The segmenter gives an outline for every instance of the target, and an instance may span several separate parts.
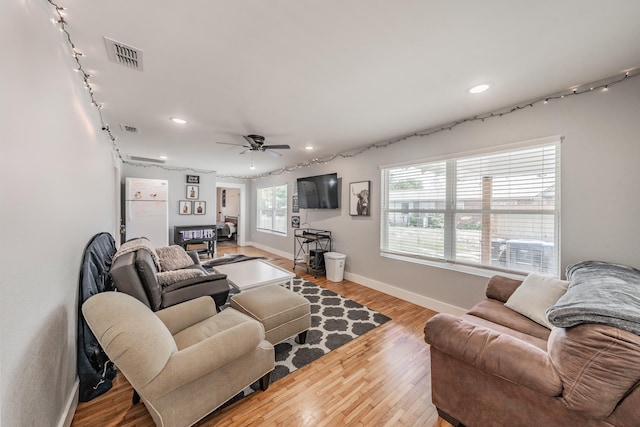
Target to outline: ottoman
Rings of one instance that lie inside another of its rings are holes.
[[[288,338],[297,334],[299,343],[304,344],[307,332],[311,325],[310,304],[308,300],[302,296],[279,285],[269,285],[245,291],[232,296],[229,306],[257,320],[263,324],[265,329],[265,339],[274,345],[283,341]]]

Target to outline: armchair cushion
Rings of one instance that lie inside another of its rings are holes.
[[[170,271],[185,268],[194,265],[194,261],[181,246],[175,245],[161,247],[156,249],[159,258],[162,271]]]
[[[175,283],[194,278],[198,277],[205,276],[204,272],[198,269],[183,269],[179,270],[165,271],[157,273],[157,279],[159,284],[164,287]]]
[[[205,297],[200,297],[195,299],[189,300],[179,304],[157,311],[156,314],[169,330],[172,336],[183,330],[191,326],[216,314],[217,310],[211,298]]]

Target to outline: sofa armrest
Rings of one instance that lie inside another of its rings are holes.
[[[523,281],[508,278],[500,275],[496,275],[491,278],[487,284],[486,289],[486,294],[487,298],[494,299],[505,303],[520,285]]]
[[[226,274],[211,274],[188,279],[174,283],[164,288],[164,292],[171,292],[182,288],[187,287],[201,283],[210,282],[220,280],[224,280],[227,278]]]
[[[195,324],[216,314],[217,310],[213,301],[210,297],[202,297],[191,300],[157,311],[156,314],[173,335]]]
[[[438,314],[430,319],[425,325],[425,341],[434,347],[441,351],[489,373],[521,385],[548,396],[559,396],[562,392],[562,383],[559,375],[546,352],[530,344],[507,335],[474,324],[452,315],[446,314]]]
[[[242,320],[231,327],[173,354],[164,369],[152,382],[152,387],[167,392],[178,388],[212,372],[252,351],[264,341],[264,328],[261,323],[228,307],[224,312],[217,314],[217,316],[229,315],[235,322],[242,315]],[[228,313],[224,313],[228,310],[232,310]]]
[[[606,325],[592,324],[583,324],[569,328],[553,328],[548,342],[549,354],[564,383],[563,397],[568,408],[575,411],[581,412],[598,419],[605,419],[614,411],[621,400],[637,387],[640,381],[640,337],[630,332]]]

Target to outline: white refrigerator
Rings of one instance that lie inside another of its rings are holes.
[[[168,181],[156,179],[125,178],[125,235],[127,240],[137,237],[147,237],[155,248],[168,246],[169,224],[168,197]]]

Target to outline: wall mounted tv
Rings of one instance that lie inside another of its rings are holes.
[[[306,209],[338,209],[338,179],[336,173],[322,175],[302,178],[297,179],[298,202],[299,208]]]

